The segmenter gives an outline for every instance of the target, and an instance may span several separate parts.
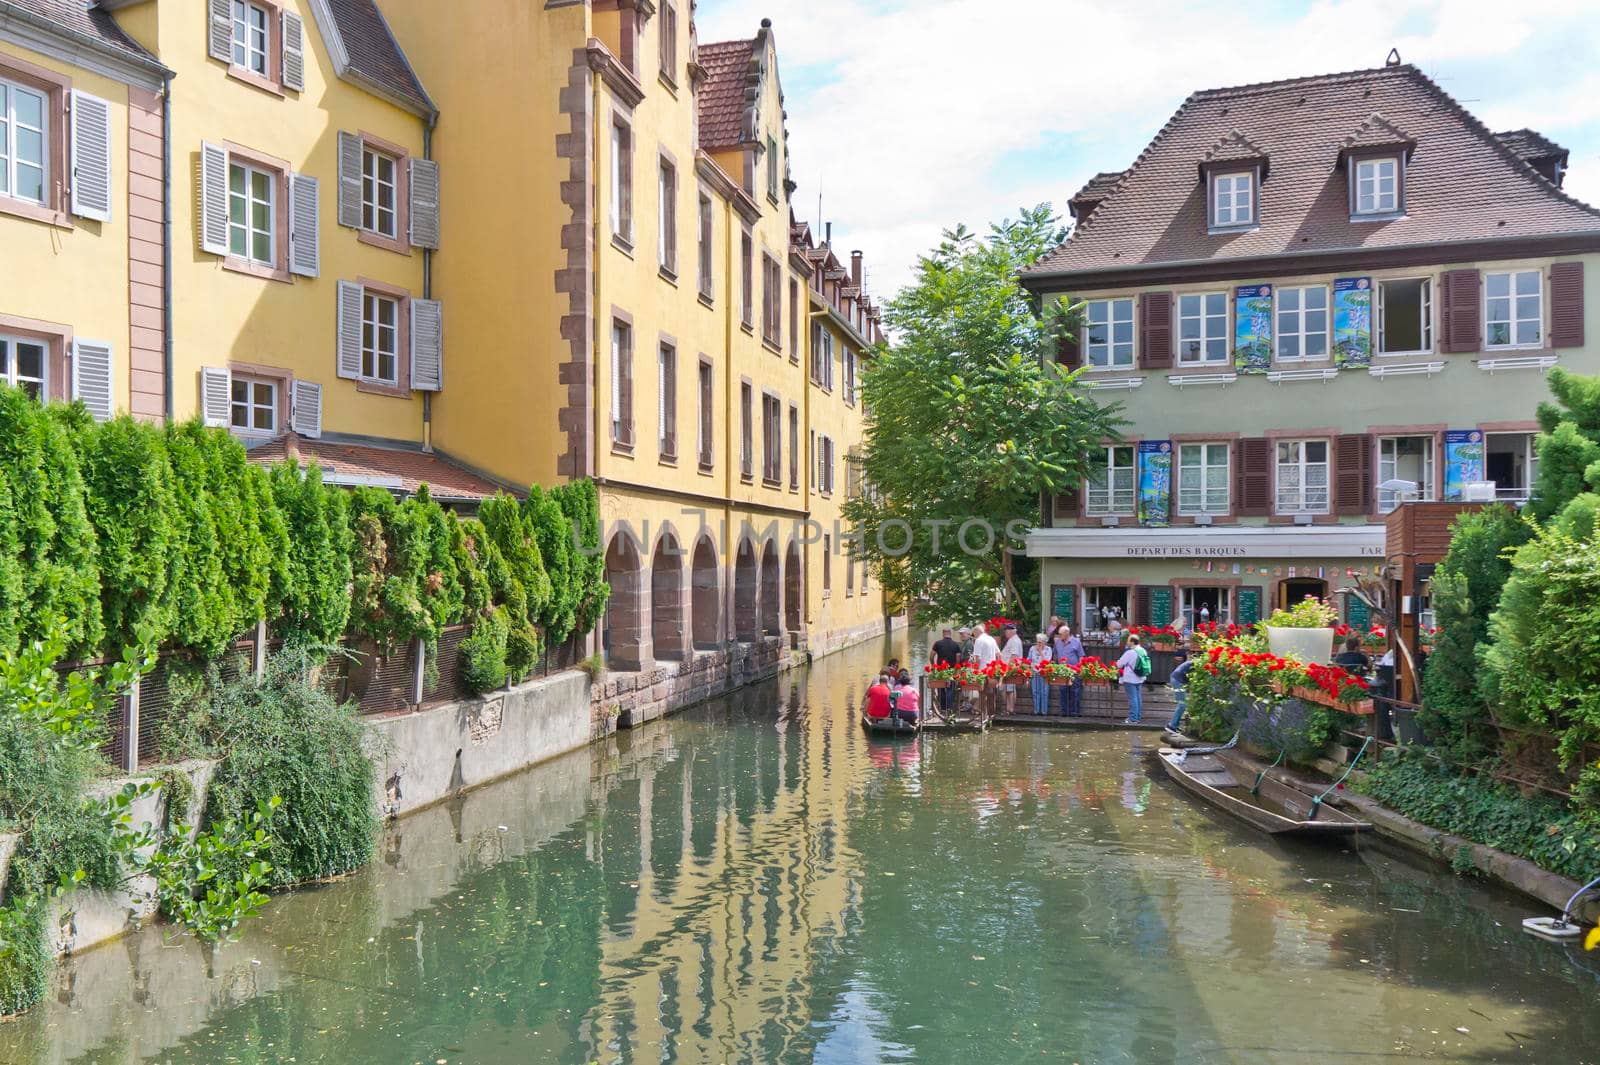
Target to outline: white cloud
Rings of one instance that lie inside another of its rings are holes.
[[[700,0],[698,22],[701,41],[750,36],[762,17],[772,17],[787,98],[798,215],[814,221],[819,187],[839,245],[867,251],[870,290],[882,298],[908,279],[917,255],[957,221],[979,229],[1026,204],[1048,199],[1060,207],[1092,172],[1125,167],[1189,92],[1205,88],[1379,65],[1393,45],[1494,125],[1530,125],[1555,135],[1587,126],[1600,137],[1600,92],[1585,57],[1600,52],[1600,21],[1573,0],[1522,0],[1512,7],[1488,0],[1318,0],[1295,14],[1254,15],[1251,7],[1158,0],[1008,0]],[[1566,140],[1576,164],[1595,147]],[[1561,61],[1538,60],[1541,49],[1558,49]]]

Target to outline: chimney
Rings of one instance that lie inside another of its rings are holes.
[[[824,244],[831,248],[832,228],[832,222],[830,221],[825,224],[825,237]]]
[[[858,290],[862,284],[863,260],[863,251],[856,250],[851,252],[851,268],[853,284]]]

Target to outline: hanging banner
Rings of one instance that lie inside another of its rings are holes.
[[[1372,347],[1372,291],[1370,278],[1337,278],[1333,285],[1334,315],[1333,321],[1335,362],[1340,367],[1363,368],[1371,365]]]
[[[1465,498],[1465,485],[1485,480],[1485,452],[1483,434],[1476,430],[1448,431],[1444,434],[1445,481],[1443,497],[1445,501],[1459,501]]]
[[[1240,286],[1235,291],[1235,330],[1234,345],[1236,370],[1243,373],[1265,373],[1270,369],[1272,360],[1272,285]]]
[[[1138,516],[1140,524],[1147,526],[1167,526],[1170,516],[1172,477],[1172,446],[1170,441],[1142,441],[1138,446]]]

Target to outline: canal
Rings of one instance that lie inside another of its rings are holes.
[[[510,1065],[595,1062],[1266,1063],[1409,1061],[1571,1063],[1600,1061],[1600,981],[1579,952],[1525,938],[1516,925],[1533,907],[1381,852],[1282,846],[1218,818],[1154,775],[1147,736],[1021,732],[870,743],[854,721],[864,676],[890,649],[874,645],[839,653],[804,671],[547,764],[392,826],[372,867],[346,880],[279,898],[241,941],[211,952],[153,929],[68,961],[53,999],[0,1030],[0,1063],[329,1063]]]

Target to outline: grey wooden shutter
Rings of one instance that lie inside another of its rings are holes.
[[[295,433],[316,439],[322,435],[322,388],[321,384],[296,379],[291,383],[291,427]]]
[[[1172,292],[1147,292],[1140,295],[1140,350],[1142,365],[1148,369],[1166,369],[1173,367],[1172,320]]]
[[[288,182],[289,202],[289,266],[292,273],[303,276],[316,277],[320,274],[319,198],[319,179],[304,174],[290,173]]]
[[[337,332],[336,341],[337,354],[336,365],[337,377],[355,380],[361,376],[362,336],[362,325],[364,290],[361,284],[340,280],[338,284]]]
[[[200,239],[202,251],[225,256],[228,252],[228,153],[223,147],[202,142],[200,165]]]
[[[73,89],[71,108],[70,164],[71,204],[73,213],[82,217],[108,222],[112,217],[111,171],[111,127],[108,101]]]
[[[202,367],[200,371],[200,400],[202,421],[208,427],[227,427],[230,423],[231,391],[231,374],[227,367]]]
[[[338,134],[338,174],[339,182],[338,205],[338,221],[340,225],[360,229],[363,221],[362,193],[363,142],[361,136],[340,130]]]
[[[72,398],[82,401],[96,421],[108,421],[114,416],[113,377],[114,372],[112,347],[109,343],[79,339],[73,343]]]
[[[230,0],[208,0],[208,54],[213,58],[232,64],[232,10]]]
[[[409,239],[412,246],[432,249],[439,248],[439,167],[437,162],[413,157],[409,162]]]
[[[1482,348],[1481,291],[1481,276],[1477,269],[1445,270],[1440,276],[1441,333],[1440,351],[1446,353],[1469,353],[1478,351]]]
[[[1553,263],[1550,269],[1551,324],[1550,343],[1553,348],[1581,347],[1584,343],[1584,264],[1581,260]]]
[[[442,391],[442,306],[439,301],[413,298],[410,302],[411,388],[420,391]]]
[[[281,30],[282,34],[282,55],[281,69],[283,87],[299,92],[304,90],[304,40],[302,19],[297,15],[286,10],[282,14]]]

